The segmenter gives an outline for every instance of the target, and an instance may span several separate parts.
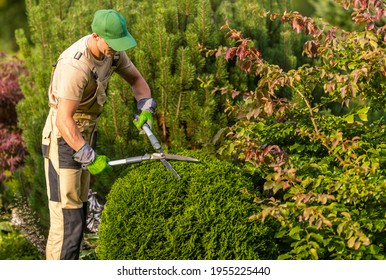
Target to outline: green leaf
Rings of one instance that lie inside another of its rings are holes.
[[[292,229],[291,230],[289,234],[290,237],[296,240],[300,240],[300,236],[299,233],[301,230],[302,229],[298,226],[297,226]]]
[[[319,259],[317,252],[318,251],[314,248],[310,249],[309,251],[312,257],[312,259],[317,260]]]
[[[386,258],[385,256],[381,254],[376,254],[378,255],[374,255],[374,258],[377,260],[385,260]]]
[[[275,195],[279,190],[281,190],[283,187],[283,182],[278,182],[273,185],[273,191]]]
[[[376,221],[374,222],[375,228],[375,230],[381,232],[384,228],[385,225],[383,221]]]
[[[230,143],[227,150],[227,154],[230,155],[231,155],[234,150],[234,144],[232,143]]]
[[[284,254],[278,256],[278,260],[286,260],[291,259],[291,255],[288,253]]]
[[[365,107],[359,110],[358,111],[357,113],[359,117],[362,121],[368,121],[368,115],[369,107]]]
[[[340,236],[343,230],[345,223],[342,223],[338,225],[337,230],[338,235]]]
[[[236,129],[236,131],[239,136],[243,136],[245,132],[245,129],[241,127],[240,127]]]
[[[323,239],[324,240],[322,235],[320,234],[311,233],[310,236],[317,241],[321,243],[323,243]]]
[[[371,254],[375,255],[378,254],[378,253],[380,249],[377,245],[373,244],[371,245],[370,245],[369,249]]]
[[[345,244],[343,240],[339,241],[336,242],[336,247],[335,245],[336,249],[335,248],[336,252],[343,252],[345,249]]]
[[[274,237],[277,238],[282,238],[287,232],[287,230],[286,229],[282,229],[280,230],[276,233]]]
[[[291,236],[291,238],[293,238],[295,240],[301,240],[300,236],[298,233]]]
[[[256,128],[259,130],[263,130],[265,126],[264,123],[260,122],[259,121],[256,125]]]
[[[359,118],[363,121],[368,121],[368,119],[367,114],[358,114]]]
[[[268,181],[264,183],[264,190],[270,190],[275,186],[275,182],[273,181]]]
[[[354,123],[354,114],[349,114],[351,115],[348,115],[345,117],[344,118],[345,121],[350,124]]]
[[[305,148],[305,146],[303,145],[301,145],[297,143],[293,144],[295,145],[290,146],[290,150],[293,151],[291,150],[296,150],[298,152],[302,152]]]

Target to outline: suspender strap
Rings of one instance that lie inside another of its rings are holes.
[[[89,59],[82,55],[84,54],[78,51],[74,56],[74,59],[76,59],[85,63],[90,69],[96,81],[98,79],[98,75],[95,68],[89,60]]]
[[[120,53],[118,52],[117,51],[114,55],[112,63],[112,67],[116,68],[118,66],[118,62],[120,58]]]

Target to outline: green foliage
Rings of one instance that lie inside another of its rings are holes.
[[[0,220],[0,260],[41,260],[42,256],[30,241],[29,241],[18,231],[9,223],[5,221]]]
[[[312,3],[317,2],[318,4],[319,0],[310,1],[306,0],[292,0],[293,6],[294,11],[298,11],[302,14],[308,16],[312,16],[315,11],[314,7],[313,9]]]
[[[304,46],[304,54],[315,61],[312,65],[306,64],[288,71],[264,59],[264,53],[253,47],[253,42],[226,24],[224,27],[235,41],[235,47],[221,49],[226,60],[236,59],[239,66],[256,79],[255,89],[247,92],[221,87],[221,93],[228,94],[227,112],[238,120],[228,131],[227,144],[218,150],[221,155],[235,157],[251,171],[252,175],[263,178],[260,182],[261,190],[269,198],[256,201],[262,209],[250,218],[265,221],[274,219],[281,223],[281,228],[275,236],[282,242],[287,250],[279,259],[385,259],[384,237],[386,227],[385,192],[385,124],[384,114],[385,94],[385,26],[380,24],[386,9],[385,3],[370,1],[355,1],[352,8],[354,22],[364,27],[363,31],[347,32],[333,26],[319,25],[313,20],[297,13],[271,14],[270,19],[288,23],[293,30],[313,36]],[[338,1],[348,9],[353,1]],[[288,98],[283,97],[283,88],[290,93]]]
[[[355,25],[355,23],[351,20],[351,16],[349,12],[348,12],[335,1],[333,0],[322,1],[309,1],[309,3],[314,9],[313,18],[323,18],[324,21],[326,21],[335,26],[338,26],[346,30],[352,30],[359,29]]]
[[[156,115],[157,125],[156,130],[163,142],[167,144],[169,148],[203,146],[208,145],[217,131],[221,128],[221,122],[211,122],[217,125],[207,126],[205,131],[199,129],[204,121],[213,121],[213,115],[205,115],[205,113],[216,111],[216,115],[221,113],[216,110],[219,105],[219,98],[211,98],[206,96],[206,90],[200,87],[200,80],[210,80],[210,73],[218,69],[212,61],[206,61],[199,48],[212,47],[222,41],[217,28],[209,23],[215,12],[210,5],[210,1],[170,1],[166,4],[160,1],[151,5],[147,2],[137,3],[136,11],[144,11],[139,15],[135,14],[131,17],[135,23],[132,27],[133,34],[139,43],[138,50],[133,52],[133,59],[138,68],[142,69],[142,73],[149,83],[158,104]],[[200,110],[204,105],[204,111]]]
[[[0,30],[0,41],[1,51],[12,52],[17,51],[17,47],[16,41],[14,37],[14,31],[19,28],[25,28],[28,26],[27,21],[25,14],[25,0],[2,0],[0,3],[0,24],[2,27]]]
[[[16,35],[17,41],[29,72],[29,76],[21,76],[19,81],[25,98],[18,106],[19,123],[29,154],[25,162],[25,166],[16,177],[19,181],[21,195],[28,198],[33,209],[38,213],[43,224],[48,223],[43,165],[41,154],[41,133],[48,110],[47,101],[47,93],[52,67],[61,52],[81,37],[91,32],[90,27],[94,11],[98,9],[114,8],[125,16],[129,30],[137,40],[138,46],[128,51],[129,56],[149,83],[154,97],[158,103],[155,132],[167,150],[182,147],[191,148],[205,148],[209,151],[214,151],[218,145],[222,129],[229,122],[223,112],[224,97],[212,94],[215,85],[236,85],[243,84],[247,88],[251,82],[244,73],[228,66],[225,62],[205,57],[205,50],[227,42],[219,28],[227,18],[236,20],[242,16],[243,20],[239,22],[257,41],[266,46],[268,35],[276,32],[265,27],[270,22],[262,19],[256,22],[252,17],[261,2],[255,1],[251,9],[248,1],[211,1],[207,0],[193,1],[166,0],[148,1],[106,1],[100,0],[91,2],[62,0],[58,1],[36,1],[26,0],[26,8],[28,18],[29,30],[17,30]],[[132,116],[137,110],[130,86],[115,74],[109,84],[108,102],[100,119],[97,152],[116,159],[139,154],[151,148],[138,133],[132,122]],[[107,193],[112,181],[119,177],[122,168],[115,168],[111,174],[94,177],[92,188],[103,196]],[[292,41],[287,33],[286,38],[284,61],[292,67],[296,64],[292,55]],[[269,50],[285,46],[278,40],[269,45]],[[280,9],[279,4],[275,2],[274,9]]]
[[[257,221],[248,221],[248,217],[257,209],[249,194],[255,192],[251,178],[245,176],[241,170],[228,162],[221,161],[201,151],[191,152],[186,151],[179,154],[190,156],[199,159],[198,163],[172,161],[172,165],[182,177],[179,181],[159,162],[149,162],[128,167],[125,175],[115,182],[109,194],[102,216],[97,249],[98,259],[274,259],[279,255],[279,250],[274,242],[274,237],[275,228]]]

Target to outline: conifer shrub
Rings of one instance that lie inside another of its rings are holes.
[[[256,211],[256,204],[253,203],[251,193],[255,191],[252,180],[243,174],[240,169],[228,162],[221,161],[213,156],[199,151],[184,151],[178,154],[199,158],[199,163],[173,161],[171,163],[182,178],[177,180],[160,162],[146,162],[128,167],[123,175],[114,183],[110,192],[102,215],[97,250],[98,259],[140,259],[144,260],[157,259],[213,260],[220,259],[277,259],[278,249],[274,241],[274,227],[257,221],[249,222],[248,217]]]

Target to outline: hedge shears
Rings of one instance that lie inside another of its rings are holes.
[[[111,166],[126,164],[130,164],[139,163],[143,161],[150,160],[159,160],[168,170],[172,172],[175,177],[180,178],[180,176],[167,160],[176,160],[183,161],[198,162],[198,160],[194,158],[190,157],[170,154],[165,154],[158,140],[151,130],[148,124],[146,122],[142,127],[143,131],[145,132],[153,147],[157,152],[152,154],[146,154],[142,156],[138,156],[121,159],[117,160],[110,161],[107,163]]]

